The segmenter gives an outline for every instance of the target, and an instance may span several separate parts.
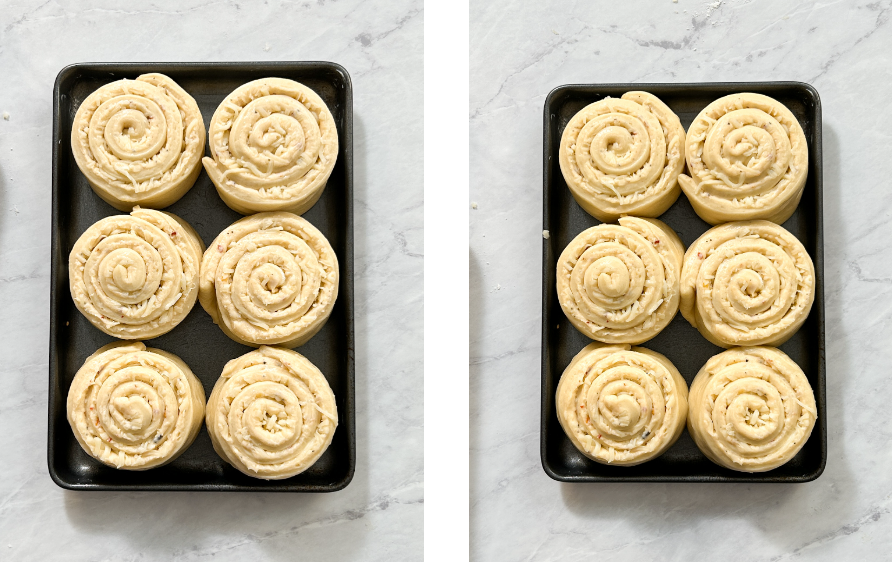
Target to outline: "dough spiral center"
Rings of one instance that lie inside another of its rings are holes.
[[[123,182],[141,182],[157,177],[174,166],[180,158],[184,140],[184,124],[178,108],[171,99],[151,98],[152,90],[142,87],[141,95],[131,94],[119,95],[108,100],[97,107],[90,120],[89,138],[90,148],[105,173]]]
[[[613,256],[605,256],[598,259],[585,270],[585,285],[590,298],[597,299],[599,293],[611,299],[619,297],[629,292],[632,276],[628,267],[620,258]]]
[[[160,232],[140,225],[135,225],[131,232],[118,232],[104,238],[93,249],[86,261],[84,271],[85,287],[92,303],[104,316],[118,322],[128,324],[143,323],[158,317],[181,296],[183,269],[178,251],[171,241]]]
[[[317,121],[306,107],[296,99],[284,95],[270,95],[253,100],[235,117],[229,137],[229,147],[234,158],[258,177],[264,177],[285,172],[294,177],[304,176],[313,166],[319,155],[322,143],[321,133]],[[256,184],[258,188],[266,185]]]
[[[735,316],[759,314],[770,308],[777,300],[781,284],[780,277],[776,268],[766,256],[757,253],[749,252],[725,261],[719,268],[716,277],[719,283],[727,287],[727,303],[723,303],[720,310],[724,312],[724,317],[732,320]]]
[[[663,394],[664,390],[654,380],[641,366],[620,364],[604,369],[591,381],[585,397],[589,422],[595,433],[606,444],[613,447],[626,449],[640,445],[640,439],[646,439],[662,422],[662,413],[656,415],[655,410],[663,411],[665,406]]]
[[[294,444],[301,434],[302,422],[302,414],[299,400],[291,390],[279,383],[267,381],[248,384],[233,400],[229,415],[230,430],[242,446],[248,450],[260,448],[268,452],[279,451]]]
[[[156,368],[141,365],[137,363],[120,368],[103,381],[99,388],[92,411],[98,414],[98,428],[114,441],[119,450],[135,454],[156,448],[165,435],[169,435],[183,413],[179,411],[178,390],[172,376]]]
[[[224,272],[233,268],[232,286],[228,296],[241,315],[249,321],[261,321],[268,324],[281,324],[297,320],[308,310],[315,300],[321,281],[321,269],[315,256],[303,240],[289,233],[275,233],[268,236],[249,235],[224,257],[220,264]]]
[[[583,252],[570,275],[570,286],[580,310],[585,317],[602,325],[610,324],[616,328],[639,323],[641,316],[662,298],[662,291],[656,291],[653,287],[661,287],[665,280],[663,265],[657,253],[643,241],[630,234],[623,239],[599,241]]]
[[[152,102],[142,104],[134,103],[110,116],[104,131],[104,139],[110,149],[119,159],[133,161],[146,159],[159,152],[164,145],[167,137],[164,125],[164,117],[157,105]],[[139,109],[131,108],[135,105],[143,107]]]
[[[603,173],[613,175],[630,175],[645,165],[651,154],[651,146],[648,140],[648,131],[639,120],[623,114],[610,114],[591,120],[583,130],[583,134],[591,135],[590,156],[593,164]],[[584,148],[586,141],[576,145]]]
[[[136,250],[129,248],[117,248],[102,259],[99,270],[101,284],[106,294],[114,294],[121,303],[134,304],[143,300],[142,290],[152,294],[157,290],[160,279],[160,270],[155,268],[151,279],[148,278],[148,270],[145,259]]]
[[[790,309],[796,296],[796,283],[791,281],[796,276],[796,265],[791,257],[777,245],[762,239],[741,238],[727,243],[706,260],[700,274],[704,284],[704,289],[712,291],[710,299],[712,308],[724,322],[749,329],[764,327],[777,323]]]
[[[615,100],[617,104],[613,112],[597,115],[588,120],[576,139],[575,158],[582,174],[592,185],[599,186],[603,192],[625,195],[641,190],[654,183],[662,173],[666,158],[666,140],[659,122],[652,114],[636,109],[637,103]]]

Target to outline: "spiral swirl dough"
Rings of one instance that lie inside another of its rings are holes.
[[[322,327],[330,315],[338,294],[339,273],[337,257],[325,236],[303,218],[287,212],[258,213],[237,221],[220,234],[209,247],[202,259],[199,299],[203,307],[230,338],[246,345],[278,345],[291,348],[304,344]]]
[[[137,208],[129,215],[115,215],[100,220],[83,233],[72,248],[69,258],[69,275],[70,291],[76,307],[96,327],[109,335],[122,339],[150,339],[168,332],[181,322],[191,310],[198,296],[200,264],[204,246],[199,236],[184,220],[170,213]]]
[[[680,285],[681,297],[680,310],[683,316],[711,342],[722,347],[766,345],[779,345],[788,340],[801,326],[808,316],[815,297],[815,272],[812,260],[799,240],[782,227],[767,221],[740,221],[713,227],[694,242],[685,255]]]
[[[557,262],[557,291],[560,304],[566,316],[577,329],[590,338],[607,343],[642,343],[654,337],[674,319],[679,305],[679,280],[684,249],[681,241],[672,229],[657,219],[622,217],[618,225],[602,224],[583,231],[564,249]]]
[[[688,130],[685,152],[689,175],[679,175],[679,182],[697,214],[705,221],[713,225],[730,221],[762,219],[781,224],[791,216],[800,201],[808,171],[808,147],[802,127],[790,110],[776,100],[760,94],[742,93],[723,97],[713,102],[701,111]]]
[[[682,376],[665,356],[647,349],[625,345],[607,345],[595,342],[589,345],[577,354],[561,376],[556,395],[557,415],[562,428],[579,451],[596,462],[621,466],[636,465],[657,457],[668,449],[682,433],[688,409],[687,399],[688,389]]]
[[[338,415],[334,395],[324,375],[307,359],[298,353],[287,349],[264,346],[227,363],[209,398],[206,423],[214,448],[221,457],[246,475],[267,480],[285,479],[305,471],[319,459],[331,442],[338,423]]]
[[[730,469],[745,472],[764,472],[781,466],[794,457],[810,436],[817,418],[816,404],[812,388],[800,367],[781,351],[772,347],[742,347],[725,351],[711,358],[697,374],[690,389],[688,429],[699,449],[713,462]]]
[[[133,80],[119,80],[103,86],[88,96],[78,108],[72,125],[71,144],[75,161],[97,195],[120,211],[128,211],[137,205],[153,208],[163,208],[177,201],[192,187],[201,170],[200,161],[205,149],[206,135],[203,119],[195,100],[170,78],[161,74],[144,74]]]
[[[311,89],[295,81],[278,78],[267,78],[250,82],[234,90],[215,111],[209,129],[210,147],[213,158],[205,157],[203,163],[221,198],[230,208],[244,215],[264,211],[288,211],[301,215],[314,205],[321,195],[335,164],[339,148],[336,124],[325,102]]]
[[[677,116],[658,98],[646,92],[634,91],[623,95],[621,99],[606,98],[585,107],[572,118],[564,130],[560,143],[559,162],[564,178],[574,197],[582,208],[602,222],[612,222],[624,215],[658,217],[676,201],[680,193],[677,179],[684,166],[685,132]]]
[[[86,453],[105,464],[122,470],[146,470],[171,462],[189,447],[200,430],[205,412],[205,395],[201,383],[182,360],[171,353],[146,347],[142,342],[116,342],[103,347],[89,357],[73,379],[67,398],[67,416],[75,436]]]

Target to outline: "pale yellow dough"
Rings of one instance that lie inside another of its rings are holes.
[[[189,447],[200,430],[205,412],[205,394],[200,382],[180,358],[168,352],[147,347],[141,342],[118,342],[104,346],[88,358],[74,377],[67,397],[67,416],[75,436],[85,452],[105,464],[122,470],[146,470],[171,462]]]
[[[150,339],[168,332],[183,320],[193,307],[198,295],[198,282],[203,244],[196,232],[182,219],[170,213],[136,207],[130,215],[115,215],[100,220],[84,232],[73,246],[69,258],[69,275],[70,291],[76,306],[94,326],[108,334],[121,339]]]
[[[805,443],[814,428],[817,412],[813,391],[803,371],[786,354],[772,347],[733,348],[712,357],[697,374],[690,388],[688,429],[699,449],[713,462],[730,469],[745,472],[763,472],[779,467],[792,459]]]
[[[656,217],[665,212],[676,200],[680,193],[677,179],[684,166],[684,152],[685,132],[677,116],[658,98],[646,92],[632,91],[619,98],[606,98],[586,106],[569,121],[562,135],[559,151],[559,162],[563,176],[574,197],[581,207],[602,222],[612,222],[624,215]]]
[[[204,154],[206,138],[204,122],[195,100],[171,79],[163,74],[144,74],[133,80],[119,80],[101,87],[88,96],[78,108],[72,124],[71,147],[77,164],[98,196],[120,211],[128,211],[137,205],[152,208],[163,208],[177,201],[192,187],[201,170],[200,160]]]
[[[680,312],[710,342],[723,347],[766,345],[779,345],[788,340],[801,326],[807,318],[815,297],[815,272],[812,260],[799,240],[781,226],[768,221],[740,221],[713,227],[697,239],[686,251],[680,285],[681,295]]]
[[[204,157],[203,163],[220,196],[229,207],[242,214],[266,211],[287,211],[301,215],[314,205],[321,195],[335,164],[339,150],[337,129],[332,115],[325,103],[313,90],[295,81],[279,78],[265,78],[244,84],[231,93],[216,109],[209,126],[209,139],[212,158]]]
[[[214,449],[221,457],[246,475],[261,479],[274,480],[289,478],[306,470],[320,458],[331,442],[338,423],[338,415],[334,395],[324,375],[305,357],[291,350],[264,346],[227,363],[208,400],[207,425]]]
[[[808,147],[802,127],[789,109],[771,97],[752,93],[727,95],[713,102],[701,111],[688,130],[685,151],[689,175],[680,175],[678,181],[697,214],[705,221],[713,225],[730,221],[762,219],[781,224],[791,216],[800,201],[808,172]]]
[[[679,308],[679,283],[684,247],[675,232],[660,220],[631,217],[619,218],[619,225],[601,224],[583,231],[564,249],[557,262],[557,293],[560,304],[566,316],[576,328],[589,338],[607,343],[642,343],[652,338],[670,323]]]
[[[663,355],[644,348],[592,343],[577,354],[561,376],[556,395],[556,409],[561,426],[576,448],[589,458],[600,463],[622,466],[636,465],[655,458],[667,450],[681,436],[688,410],[688,390],[684,380],[672,363]]]
[[[337,257],[325,236],[305,219],[287,212],[270,212],[243,218],[229,226],[210,244],[202,259],[199,298],[202,306],[230,338],[246,345],[279,345],[290,348],[304,344],[324,325],[332,310],[338,294],[339,274]]]

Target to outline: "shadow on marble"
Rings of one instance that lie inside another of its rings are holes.
[[[215,555],[253,542],[264,548],[267,559],[275,562],[295,560],[295,549],[283,549],[277,540],[298,537],[303,533],[318,532],[328,533],[332,541],[340,541],[338,553],[342,560],[360,559],[365,549],[370,528],[365,525],[352,526],[349,540],[339,539],[338,523],[351,521],[364,516],[370,504],[368,411],[369,335],[368,315],[355,310],[356,334],[356,365],[355,390],[356,410],[357,466],[354,478],[345,490],[328,494],[206,493],[63,492],[67,519],[82,532],[99,536],[117,534],[128,538],[136,549],[153,559],[152,553],[165,554],[178,539],[182,526],[188,525],[189,538],[181,542],[195,546],[179,554],[184,556]],[[354,201],[367,199],[368,161],[365,127],[361,118],[354,115],[354,179]],[[368,221],[365,213],[355,213],[354,249],[357,256],[368,255]],[[370,289],[366,276],[358,275],[354,280],[356,303],[367,302]],[[140,533],[141,520],[149,515],[166,520],[159,533]],[[159,534],[171,537],[170,542],[162,544],[155,540]],[[335,512],[330,509],[331,505],[346,506]],[[121,513],[130,513],[132,517],[121,517]],[[0,184],[0,198],[4,195]]]
[[[471,508],[469,524],[469,543],[473,545],[477,544],[476,532],[478,528],[474,523],[475,501],[482,496],[481,488],[478,484],[478,479],[482,477],[485,466],[480,450],[482,441],[481,436],[480,420],[472,416],[469,422],[469,497]],[[482,339],[483,318],[486,301],[483,290],[473,291],[474,287],[482,288],[484,282],[482,268],[475,254],[473,249],[469,249],[469,336],[470,342],[476,342]],[[470,365],[469,370],[470,381],[469,404],[469,412],[479,412],[482,400],[481,392],[474,392],[474,381],[479,375],[480,366]],[[475,351],[472,346],[469,351],[471,357],[475,357]]]
[[[482,339],[483,314],[486,302],[482,291],[475,291],[473,287],[483,287],[483,269],[480,265],[479,260],[474,254],[473,248],[469,248],[468,255],[468,306],[469,310],[468,333],[471,342],[476,342]],[[469,491],[472,503],[476,495],[476,488],[474,484],[474,475],[482,472],[483,466],[478,455],[473,454],[480,448],[480,438],[479,423],[474,423],[473,414],[470,422],[469,441],[468,446],[471,453],[469,460],[470,481],[470,487]],[[477,411],[481,401],[480,393],[471,389],[468,404],[472,413]],[[471,364],[468,369],[472,386],[479,373],[480,366]],[[470,350],[470,356],[475,357],[473,345]],[[471,525],[471,533],[475,527]]]
[[[845,434],[842,398],[852,380],[838,367],[851,364],[851,353],[838,327],[843,316],[842,303],[839,297],[843,273],[838,264],[825,264],[824,278],[827,334],[827,377],[828,461],[824,474],[815,481],[802,484],[678,484],[653,483],[560,484],[562,500],[568,510],[581,517],[593,519],[634,521],[640,525],[642,536],[650,536],[658,528],[665,531],[667,524],[665,518],[672,518],[668,525],[675,532],[682,532],[714,519],[735,519],[748,521],[750,526],[761,530],[764,536],[782,548],[788,546],[792,526],[798,528],[814,513],[816,494],[822,494],[823,505],[834,521],[828,527],[835,528],[837,522],[842,525],[853,517],[855,495],[842,492],[856,485],[855,477],[845,461],[845,447],[841,436]],[[832,239],[846,240],[841,207],[842,188],[839,171],[839,144],[837,134],[825,124],[823,128],[824,178],[824,203],[825,255],[831,256],[827,243]],[[642,506],[650,506],[662,516],[643,515]]]
[[[0,216],[4,222],[8,223],[16,220],[16,213],[10,213],[11,207],[9,207],[7,199],[8,187],[4,178],[5,174],[1,166],[0,168]],[[6,247],[6,241],[0,237],[0,247]],[[4,228],[0,227],[0,236],[4,232]]]

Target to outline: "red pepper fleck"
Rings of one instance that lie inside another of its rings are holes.
[[[700,251],[699,253],[698,251],[697,256],[699,259],[703,259],[703,255]]]
[[[222,253],[223,251],[224,253],[224,249],[222,245],[218,244],[217,246],[217,250]]]
[[[172,231],[171,236],[175,236],[177,235],[176,231]]]
[[[658,239],[654,241],[654,245],[657,245],[661,242]]]

